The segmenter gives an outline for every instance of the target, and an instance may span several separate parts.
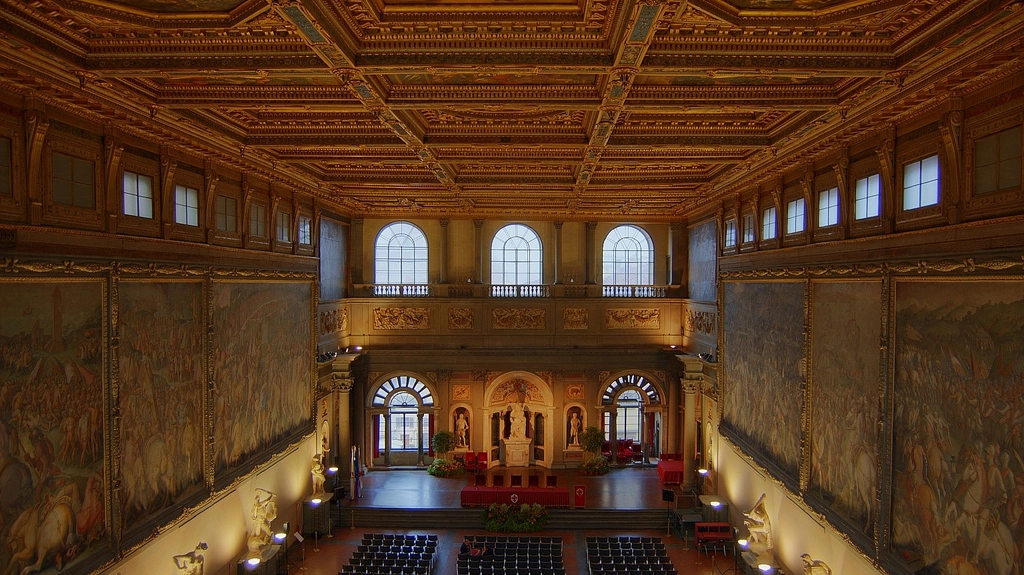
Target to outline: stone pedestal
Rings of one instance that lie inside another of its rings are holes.
[[[532,443],[532,439],[524,439],[520,440],[504,439],[505,451],[505,465],[511,467],[525,467],[530,465],[530,448]]]

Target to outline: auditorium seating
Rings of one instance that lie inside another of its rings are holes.
[[[357,574],[384,575],[431,575],[434,567],[438,540],[436,535],[370,534],[366,534],[347,564],[342,569],[338,575]]]
[[[668,556],[665,547],[660,538],[632,536],[610,537],[592,537],[587,537],[588,573],[592,575],[622,574],[639,575],[677,575],[677,571]]]
[[[562,537],[522,536],[486,536],[478,535],[469,539],[478,547],[486,547],[487,551],[480,555],[460,554],[457,563],[457,575],[566,575],[562,555]]]

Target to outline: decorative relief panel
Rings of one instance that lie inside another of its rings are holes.
[[[503,405],[511,403],[537,403],[543,401],[543,396],[537,385],[523,379],[517,378],[501,383],[492,394],[491,405]]]
[[[492,310],[492,329],[545,329],[546,323],[546,310],[542,309],[528,308],[496,308]]]
[[[655,308],[651,309],[646,308],[636,309],[631,308],[627,309],[610,309],[606,310],[606,327],[609,329],[660,329],[660,309]]]
[[[466,401],[470,400],[471,396],[471,385],[453,385],[452,399],[456,401]]]
[[[712,335],[716,334],[716,314],[712,312],[698,311],[688,310],[686,320],[686,330],[690,332],[694,332]]]
[[[563,313],[563,328],[567,330],[585,330],[589,328],[589,310],[585,308],[566,308]]]
[[[468,330],[473,328],[474,324],[474,314],[472,308],[449,308],[448,321],[448,328],[451,330]]]
[[[319,313],[320,335],[325,335],[338,332],[345,332],[348,328],[348,308],[340,308],[338,309],[322,311]]]
[[[571,400],[579,400],[584,399],[584,385],[580,383],[572,383],[565,386],[565,398]]]
[[[428,308],[417,308],[396,307],[392,308],[373,308],[373,328],[379,330],[422,330],[429,329],[430,312]]]

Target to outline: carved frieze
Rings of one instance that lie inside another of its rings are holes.
[[[589,310],[585,308],[566,308],[563,313],[563,328],[567,330],[585,330],[589,328]]]
[[[609,329],[660,329],[660,309],[656,308],[614,308],[606,310],[606,327]]]
[[[340,332],[345,332],[348,328],[348,308],[337,309],[321,311],[319,315],[320,335],[325,335]]]
[[[686,318],[686,331],[700,333],[713,336],[716,332],[716,313],[704,311],[688,310]]]
[[[546,310],[537,308],[496,308],[492,310],[492,329],[528,330],[545,329],[546,325]]]
[[[500,405],[511,403],[538,403],[543,401],[543,396],[537,385],[524,379],[518,378],[514,378],[500,384],[493,393],[491,399],[491,404]]]
[[[429,308],[393,307],[387,308],[373,308],[373,328],[379,330],[422,330],[429,329],[430,312]]]
[[[473,329],[474,323],[474,313],[472,308],[449,308],[448,321],[448,328],[451,330],[468,330]]]

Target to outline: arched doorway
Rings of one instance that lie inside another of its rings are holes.
[[[606,442],[605,452],[613,461],[647,463],[651,455],[659,453],[661,442],[662,413],[661,395],[657,385],[645,376],[637,373],[630,373],[619,376],[608,384],[601,396],[602,412],[601,422]]]
[[[381,382],[375,389],[370,402],[371,443],[374,466],[407,466],[424,465],[424,455],[432,455],[430,443],[434,428],[434,406],[433,393],[425,383],[410,375],[397,375]]]

